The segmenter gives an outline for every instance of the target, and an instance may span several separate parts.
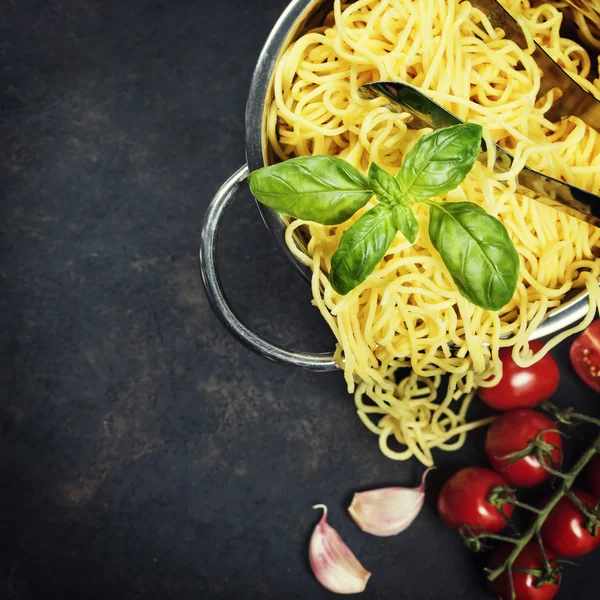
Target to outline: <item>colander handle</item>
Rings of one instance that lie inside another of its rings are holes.
[[[248,168],[245,164],[226,180],[212,199],[203,220],[199,255],[201,276],[206,294],[215,313],[226,329],[244,345],[256,353],[275,362],[320,372],[340,369],[330,353],[307,353],[290,350],[271,343],[250,330],[236,315],[228,302],[219,277],[216,261],[216,248],[221,221],[226,210],[234,200],[241,187],[246,183],[248,176]]]

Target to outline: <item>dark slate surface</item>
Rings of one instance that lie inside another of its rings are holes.
[[[328,598],[309,572],[306,554],[308,537],[319,515],[310,509],[316,501],[329,504],[331,521],[374,575],[365,598],[486,598],[477,562],[437,520],[434,495],[450,472],[465,464],[484,464],[481,433],[473,434],[462,452],[439,457],[440,470],[432,475],[429,503],[413,527],[396,539],[375,539],[360,533],[345,513],[352,491],[388,483],[416,485],[422,469],[417,463],[396,464],[380,456],[375,440],[358,421],[339,374],[311,374],[271,364],[245,350],[224,331],[211,312],[201,288],[196,258],[201,218],[212,195],[224,179],[244,161],[244,106],[255,58],[286,1],[118,0],[4,0],[0,7],[0,138],[1,142],[0,265],[1,402],[0,407],[0,599],[97,599]],[[281,343],[304,349],[328,349],[333,339],[309,302],[309,291],[270,240],[247,194],[226,221],[220,252],[224,280],[238,311],[253,327]],[[566,570],[563,598],[597,598],[600,551]],[[600,404],[569,370],[566,344],[556,353],[564,367],[559,399],[600,416]],[[591,433],[582,429],[569,444],[579,447]]]

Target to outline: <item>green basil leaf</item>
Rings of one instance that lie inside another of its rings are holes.
[[[376,195],[378,202],[389,205],[398,201],[401,197],[401,190],[399,184],[396,179],[389,174],[375,163],[373,162],[370,166],[368,177],[369,183]]]
[[[516,289],[520,261],[519,256],[502,223],[479,206],[470,202],[444,203],[430,202],[430,216],[429,231],[430,239],[442,258],[461,294],[474,304],[488,310],[498,310],[510,301]]]
[[[366,178],[356,169],[344,160],[330,156],[319,155],[295,158],[254,171],[249,175],[249,185],[252,193],[258,201],[284,214],[300,219],[327,225],[339,224],[345,221],[368,202],[373,193]]]
[[[419,141],[407,154],[397,178],[404,196],[406,200],[422,201],[434,196],[443,194],[457,187],[464,179],[472,167],[480,151],[483,128],[478,124],[465,123],[433,131],[423,136]]]
[[[382,204],[378,204],[360,217],[343,235],[338,248],[332,257],[331,264],[330,281],[334,289],[341,294],[345,294],[364,281],[384,256],[394,238],[397,230],[394,221],[394,213],[393,209]]]
[[[405,237],[412,245],[415,241],[419,230],[419,223],[414,215],[410,205],[404,201],[399,201],[393,208],[393,217],[395,226]]]

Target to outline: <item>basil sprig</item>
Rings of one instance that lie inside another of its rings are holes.
[[[474,304],[489,310],[498,310],[510,301],[516,288],[519,265],[519,256],[502,223],[471,202],[439,202],[431,199],[457,187],[471,169],[480,151],[482,136],[482,126],[467,123],[436,130],[423,136],[407,154],[396,179],[372,162],[367,178],[344,160],[328,156],[300,157],[255,171],[249,176],[250,189],[258,201],[295,218],[330,225],[345,222],[375,194],[378,204],[363,214],[343,235],[331,261],[330,282],[339,294],[346,294],[366,279],[385,255],[398,231],[412,244],[417,238],[420,227],[410,205],[415,202],[426,203],[430,208],[429,236],[461,294]]]

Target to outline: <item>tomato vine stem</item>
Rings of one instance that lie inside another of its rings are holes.
[[[560,479],[565,479],[569,476],[558,469],[554,469],[549,463],[546,456],[540,454],[538,457],[538,460],[544,469],[554,476]]]
[[[509,502],[515,506],[534,513],[538,514],[538,515],[542,513],[542,509],[533,506],[523,502],[517,500],[513,498],[514,499],[508,499],[507,502]]]
[[[483,532],[474,532],[471,527],[464,526],[459,529],[459,532],[464,542],[472,552],[477,552],[489,548],[483,543],[487,540],[501,541],[514,544],[518,542],[519,538],[516,538],[498,534]]]
[[[543,524],[551,511],[561,498],[568,495],[575,480],[594,455],[600,451],[600,433],[591,444],[568,473],[561,473],[561,483],[546,505],[540,509],[538,515],[532,525],[514,545],[514,547],[504,562],[494,570],[487,570],[487,577],[489,581],[493,581],[507,570],[512,584],[512,565],[525,546],[535,536],[540,541],[539,533]],[[596,424],[600,427],[600,420],[570,411],[561,411],[555,407],[547,409],[553,412],[555,417],[562,422],[572,425],[578,422],[587,422]],[[511,584],[512,597],[515,599],[514,588]],[[561,420],[559,413],[567,421]]]
[[[539,526],[535,531],[536,539],[542,555],[544,563],[545,571],[547,573],[552,571],[552,567],[547,555],[547,554],[542,538]]]

